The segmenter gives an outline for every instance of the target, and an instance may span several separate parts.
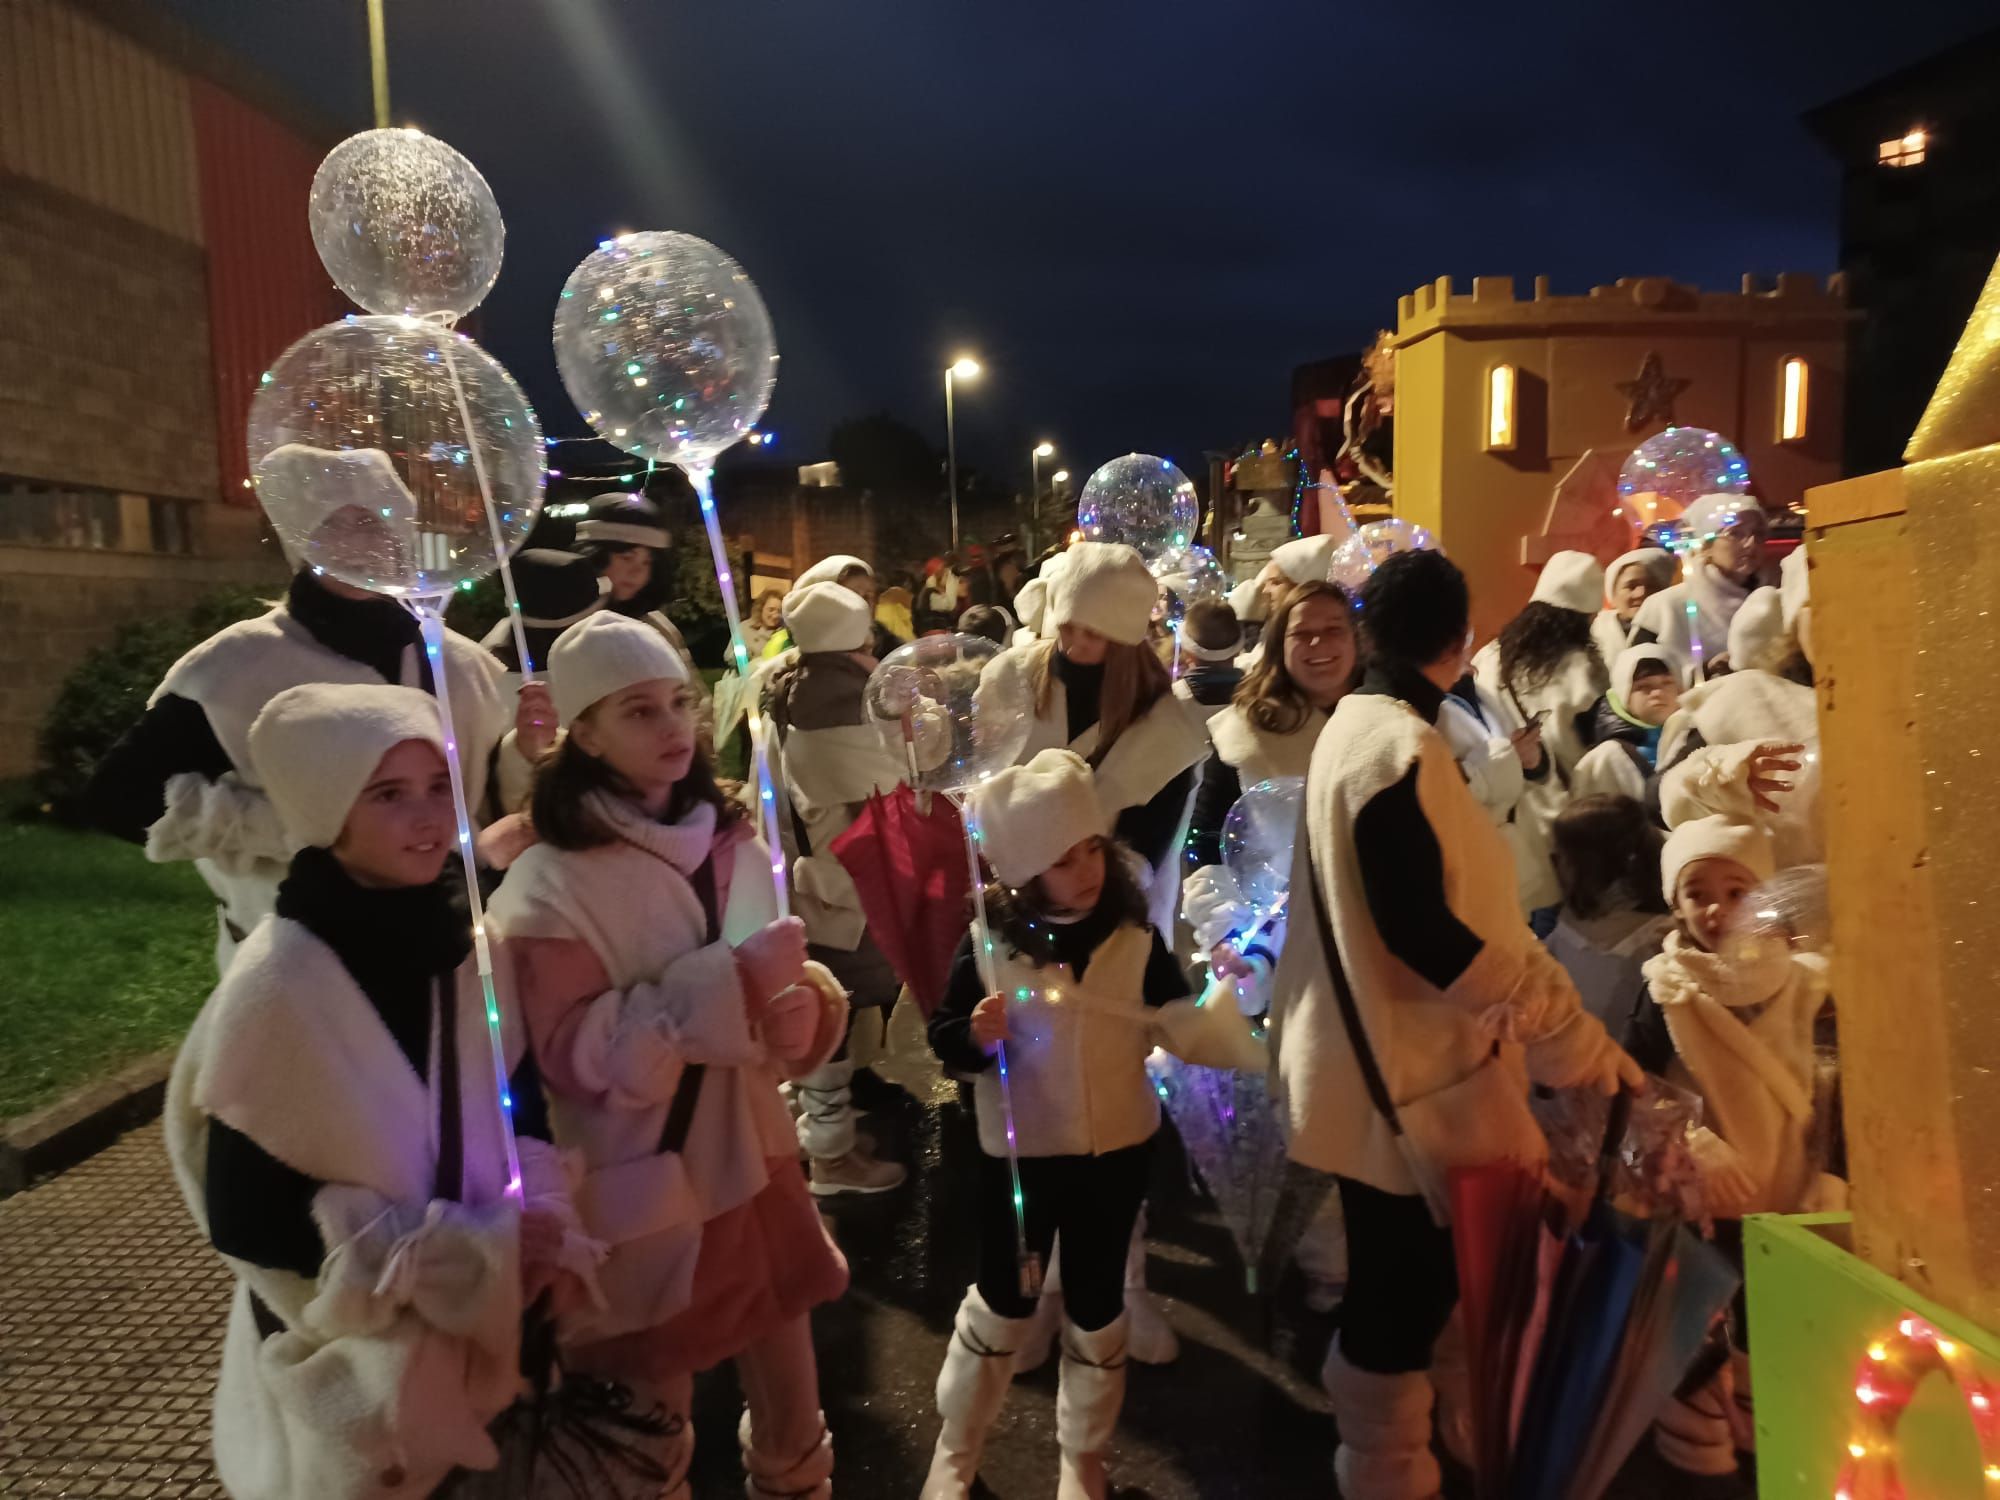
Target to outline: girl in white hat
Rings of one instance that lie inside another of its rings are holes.
[[[1683,581],[1649,596],[1634,619],[1631,643],[1659,640],[1690,660],[1697,677],[1704,676],[1728,657],[1730,625],[1753,590],[1778,580],[1765,566],[1765,545],[1770,525],[1764,509],[1753,496],[1717,494],[1699,497],[1680,519],[1695,551],[1687,564]]]
[[[1604,572],[1603,607],[1598,611],[1592,626],[1592,635],[1605,662],[1612,662],[1633,640],[1638,611],[1650,596],[1672,585],[1678,565],[1672,553],[1657,547],[1643,547],[1621,554]]]
[[[549,1287],[563,1303],[588,1303],[595,1249],[580,1235],[548,1131],[538,1082],[521,1035],[503,952],[500,996],[525,1201],[510,1194],[503,1111],[460,874],[445,869],[457,832],[439,715],[427,693],[380,684],[296,686],[274,696],[248,729],[248,758],[298,852],[276,892],[275,912],[246,937],[187,1037],[170,1080],[165,1116],[168,1153],[194,1216],[236,1277],[215,1402],[214,1454],[224,1488],[242,1500],[327,1500],[427,1496],[456,1467],[490,1469],[499,1457],[486,1427],[516,1394],[521,1309]]]
[[[1123,1398],[1129,1329],[1124,1282],[1128,1245],[1150,1178],[1151,1147],[1161,1113],[1144,1061],[1156,1044],[1204,1065],[1264,1067],[1262,1053],[1233,1004],[1197,1007],[1177,963],[1155,930],[1084,761],[1068,750],[1049,749],[994,776],[972,795],[972,812],[994,880],[987,888],[998,990],[987,992],[969,934],[958,949],[944,1000],[929,1025],[932,1047],[946,1067],[972,1074],[981,1148],[977,1277],[960,1305],[937,1389],[942,1428],[923,1494],[926,1500],[964,1500],[974,1479],[984,1440],[1003,1404],[1037,1305],[1021,1287],[1008,1140],[995,1053],[1005,1043],[1028,1248],[1046,1262],[1058,1233],[1065,1306],[1056,1424],[1061,1453],[1058,1500],[1104,1500],[1105,1458]]]
[[[610,1248],[601,1272],[606,1304],[574,1313],[562,1330],[573,1366],[623,1380],[680,1421],[661,1459],[670,1473],[663,1494],[683,1497],[693,1435],[685,1423],[694,1373],[734,1358],[750,1405],[740,1433],[752,1495],[828,1496],[833,1455],[820,1410],[808,1311],[846,1289],[846,1266],[813,1211],[779,1081],[808,1074],[833,1053],[846,1031],[846,995],[807,955],[798,919],[777,919],[770,853],[714,778],[695,722],[693,694],[679,657],[650,626],[604,611],[571,628],[554,644],[548,665],[555,708],[567,734],[539,771],[531,814],[541,841],[514,862],[491,907],[491,922],[518,952],[523,1006],[547,1089],[557,1143],[581,1156],[584,1224]]]
[[[1472,669],[1479,712],[1497,734],[1513,742],[1527,780],[1508,829],[1515,854],[1518,892],[1525,914],[1556,906],[1560,898],[1550,853],[1549,825],[1570,797],[1575,768],[1588,748],[1587,719],[1608,684],[1608,668],[1590,633],[1604,588],[1603,570],[1587,552],[1562,551],[1545,564],[1528,605],[1473,657]]]

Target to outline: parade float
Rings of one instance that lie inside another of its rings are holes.
[[[1813,487],[1806,498],[1834,966],[1852,1215],[1751,1219],[1746,1245],[1760,1494],[1857,1500],[2000,1494],[2000,1108],[2000,1009],[1993,1001],[2000,907],[1988,899],[1992,834],[2000,811],[1979,674],[2000,647],[2000,620],[1991,608],[2000,571],[2000,265],[1996,267],[1907,451],[1905,467]]]

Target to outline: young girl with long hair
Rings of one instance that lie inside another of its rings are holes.
[[[678,657],[650,627],[604,612],[568,630],[549,654],[552,698],[567,734],[539,771],[531,814],[540,841],[511,866],[490,913],[516,955],[524,1013],[547,1088],[556,1143],[581,1154],[583,1222],[610,1250],[600,1273],[606,1304],[574,1314],[563,1331],[574,1367],[620,1380],[681,1421],[660,1460],[670,1474],[666,1495],[683,1496],[693,1434],[685,1423],[693,1374],[733,1358],[749,1404],[740,1435],[752,1495],[827,1496],[833,1455],[817,1400],[817,1377],[807,1311],[844,1291],[847,1269],[812,1208],[778,1081],[807,1075],[834,1052],[846,1030],[846,998],[824,970],[807,962],[801,923],[776,916],[770,854],[714,778],[696,727],[690,687]]]
[[[1106,1455],[1123,1399],[1129,1328],[1124,1277],[1129,1243],[1148,1184],[1160,1109],[1144,1063],[1155,1044],[1202,1065],[1263,1067],[1261,1052],[1233,1006],[1198,1007],[1162,938],[1148,924],[1143,897],[1111,832],[1087,763],[1070,751],[1052,748],[980,785],[971,806],[994,880],[987,890],[997,991],[982,981],[970,933],[959,947],[943,1002],[929,1025],[932,1047],[946,1067],[972,1074],[980,1143],[977,1276],[959,1307],[937,1388],[941,1429],[923,1500],[964,1500],[974,1480],[984,1440],[1001,1409],[1038,1304],[1023,1293],[1017,1260],[1015,1201],[995,1053],[1005,1043],[1028,1248],[1046,1261],[1057,1241],[1065,1301],[1056,1425],[1061,1454],[1058,1500],[1104,1500]]]

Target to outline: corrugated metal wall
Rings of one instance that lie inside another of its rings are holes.
[[[219,452],[224,499],[254,505],[254,493],[243,484],[248,472],[245,438],[248,405],[258,377],[288,345],[310,329],[338,317],[345,309],[311,243],[307,219],[309,187],[323,151],[207,80],[196,78],[188,82],[200,172],[200,211],[206,245]]]
[[[0,168],[35,180],[189,242],[202,241],[195,142],[186,75],[131,41],[54,0],[0,0]]]

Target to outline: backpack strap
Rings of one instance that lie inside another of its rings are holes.
[[[677,1153],[684,1149],[702,1089],[706,1069],[704,1064],[694,1063],[685,1066],[666,1116],[658,1149],[660,1154]],[[690,882],[702,906],[706,924],[706,943],[712,944],[720,940],[721,926],[713,851],[690,876]]]

